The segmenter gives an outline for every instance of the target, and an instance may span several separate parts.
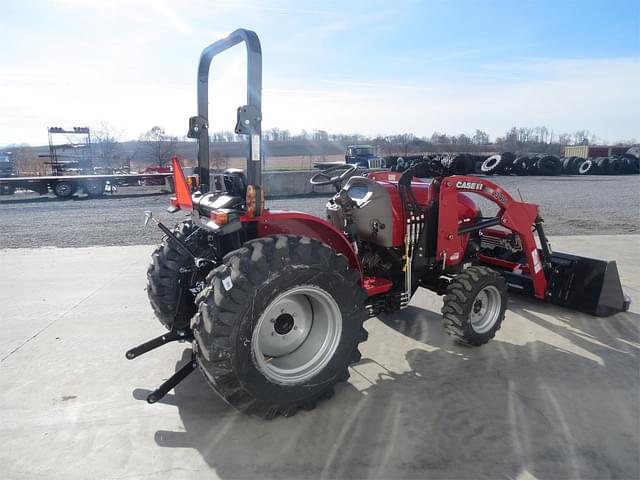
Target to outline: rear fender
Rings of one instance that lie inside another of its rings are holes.
[[[346,258],[351,268],[355,268],[361,273],[362,268],[358,257],[353,247],[344,234],[333,225],[322,219],[305,213],[292,211],[266,211],[261,215],[254,218],[243,217],[243,221],[255,221],[257,225],[257,237],[264,237],[281,234],[290,235],[298,235],[313,238],[329,246],[338,253],[343,254]]]

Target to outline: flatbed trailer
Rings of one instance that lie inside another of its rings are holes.
[[[169,191],[173,191],[172,173],[132,173],[130,174],[73,175],[53,176],[9,177],[0,179],[0,194],[6,195],[12,194],[18,189],[30,190],[43,195],[47,194],[51,191],[60,198],[69,198],[76,193],[84,192],[91,196],[100,196],[104,194],[107,183],[112,186],[120,186],[128,184],[138,185],[143,180],[164,180]]]

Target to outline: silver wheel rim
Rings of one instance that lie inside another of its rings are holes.
[[[501,311],[501,296],[499,290],[494,286],[490,285],[485,287],[479,291],[473,301],[471,311],[469,315],[469,320],[474,331],[479,334],[485,333],[490,330],[494,326],[498,319]]]
[[[317,286],[303,285],[286,291],[274,299],[259,318],[252,335],[252,353],[258,368],[268,379],[276,383],[291,384],[302,383],[319,373],[331,360],[340,342],[342,327],[342,318],[339,307],[331,295]]]

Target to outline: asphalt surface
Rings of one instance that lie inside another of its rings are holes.
[[[70,200],[60,200],[51,195],[42,197],[29,192],[0,197],[0,248],[73,247],[156,244],[163,235],[153,226],[144,227],[144,210],[152,210],[155,216],[170,227],[184,217],[181,213],[171,215],[165,212],[169,196],[151,187],[125,187],[113,196],[109,195],[101,198],[75,197]],[[516,198],[521,194],[525,200],[540,205],[547,233],[551,235],[578,235],[640,233],[640,176],[540,177],[495,177],[491,178]],[[297,210],[324,217],[325,196],[315,196],[272,200],[266,202],[271,209],[288,209]],[[486,217],[493,213],[493,208],[480,198],[479,203]]]

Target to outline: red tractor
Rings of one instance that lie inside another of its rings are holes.
[[[629,309],[629,299],[623,295],[615,263],[552,252],[544,234],[537,206],[516,200],[498,186],[484,178],[451,175],[440,163],[422,162],[402,173],[380,172],[354,177],[355,165],[340,166],[315,174],[311,183],[336,185],[337,193],[327,202],[327,220],[298,212],[268,210],[264,205],[261,176],[261,47],[256,33],[241,29],[203,50],[198,70],[198,115],[190,119],[189,137],[198,139],[199,192],[191,193],[177,158],[173,160],[176,195],[169,210],[186,212],[189,217],[172,230],[158,222],[166,237],[154,253],[148,272],[148,295],[154,311],[169,332],[126,352],[129,360],[168,342],[179,340],[193,342],[192,359],[146,398],[153,404],[198,366],[214,390],[235,409],[267,418],[313,408],[318,400],[332,396],[335,384],[349,378],[348,366],[360,361],[359,344],[368,338],[362,323],[369,317],[406,308],[419,286],[443,295],[443,327],[457,342],[478,347],[493,338],[505,317],[508,289],[603,317]],[[209,178],[208,93],[209,67],[214,56],[243,41],[248,53],[248,104],[239,108],[236,133],[248,136],[247,174],[234,169]],[[498,205],[496,217],[484,218],[469,194],[479,195]]]

